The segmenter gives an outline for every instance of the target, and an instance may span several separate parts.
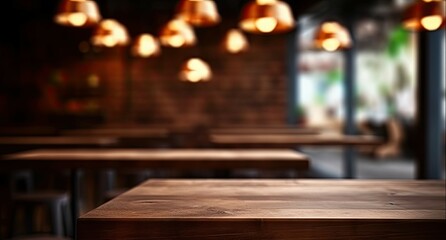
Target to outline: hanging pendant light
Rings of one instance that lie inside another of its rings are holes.
[[[426,0],[422,1],[420,0],[409,6],[409,7],[405,12],[403,18],[403,27],[407,29],[416,31],[423,30],[433,31],[438,29],[445,24],[445,11],[446,5],[445,1],[437,0]]]
[[[96,29],[91,40],[93,45],[97,46],[110,47],[120,46],[124,46],[128,44],[130,40],[126,29],[124,25],[115,20],[111,19],[107,19],[100,22]]]
[[[212,0],[181,0],[178,5],[177,10],[177,16],[190,24],[194,26],[202,27],[211,26],[215,25],[219,23],[221,19],[216,6],[215,2]]]
[[[132,48],[132,53],[134,56],[148,58],[148,57],[157,56],[159,55],[161,51],[159,41],[153,36],[149,34],[140,34],[136,39],[134,44]]]
[[[179,76],[180,80],[194,83],[202,81],[209,81],[212,77],[212,72],[210,66],[204,61],[198,58],[191,58],[184,63],[181,69]]]
[[[242,16],[239,24],[240,28],[247,32],[264,34],[275,33],[281,33],[286,32],[292,30],[295,26],[295,20],[293,16],[292,12],[288,4],[284,2],[277,0],[254,0],[246,4],[242,11]]]
[[[60,25],[76,27],[82,27],[91,26],[97,24],[101,19],[101,17],[97,3],[91,0],[62,0],[59,6],[56,16],[54,17],[54,21]]]
[[[351,39],[347,29],[339,23],[335,21],[327,21],[322,23],[316,31],[315,35],[314,44],[316,48],[321,49],[328,51],[334,51],[349,48],[351,45]]]
[[[247,51],[249,47],[249,43],[244,35],[240,30],[236,29],[230,29],[227,33],[225,38],[224,40],[224,44],[225,50],[229,52],[234,54],[242,52]]]
[[[168,22],[161,30],[159,38],[162,45],[165,46],[177,48],[183,47],[187,47],[192,46],[196,44],[196,37],[193,29],[188,23],[181,19],[177,18]]]

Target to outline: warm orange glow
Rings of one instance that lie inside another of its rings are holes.
[[[315,36],[315,47],[321,49],[328,51],[334,51],[347,48],[351,46],[351,39],[349,34],[347,30],[342,25],[337,22],[333,21],[329,21],[321,24],[321,26],[317,30]]]
[[[323,49],[325,49],[327,51],[334,51],[338,50],[341,44],[339,40],[335,38],[331,38],[323,40],[322,45]]]
[[[276,3],[278,1],[276,0],[256,0],[257,4],[261,5],[272,4]]]
[[[55,22],[61,25],[76,27],[91,26],[96,24],[100,21],[101,17],[97,4],[91,0],[62,0],[62,2],[60,3],[58,11],[54,19]]]
[[[210,67],[207,63],[202,60],[198,58],[193,58],[186,61],[186,62],[183,66],[179,76],[182,81],[187,81],[196,83],[197,82],[210,80],[212,76],[211,68]]]
[[[289,31],[293,29],[295,25],[295,21],[291,10],[288,4],[284,2],[277,0],[253,0],[244,6],[239,26],[242,30],[253,33],[267,34],[274,33],[281,33]]]
[[[196,41],[195,33],[190,25],[181,19],[176,18],[170,21],[164,26],[160,33],[160,41],[163,46],[173,47],[177,48],[191,46],[195,45]]]
[[[276,28],[277,24],[278,24],[276,19],[271,17],[264,17],[255,20],[255,25],[258,30],[264,33],[269,33],[273,31]]]
[[[248,42],[246,38],[241,31],[240,31],[236,29],[233,29],[229,30],[226,36],[224,44],[225,44],[225,48],[228,52],[233,53],[238,53],[247,50],[249,46]]]
[[[443,25],[445,20],[446,3],[445,1],[426,0],[422,1],[418,1],[408,7],[405,12],[402,23],[405,28],[409,30],[413,30],[417,31],[422,30],[434,31],[438,29]]]
[[[147,57],[155,56],[159,54],[160,52],[160,48],[158,40],[156,38],[149,34],[141,34],[135,41],[135,43],[132,49],[132,52],[134,56]]]
[[[342,28],[342,27],[339,23],[335,22],[326,22],[322,24],[322,31],[329,33],[336,33],[336,32],[341,30]]]
[[[99,76],[95,74],[92,74],[88,76],[87,80],[88,86],[92,88],[96,88],[100,86],[100,80]]]
[[[92,38],[92,44],[98,46],[112,47],[119,46],[127,45],[129,41],[129,37],[126,28],[122,24],[115,20],[111,19],[107,19],[102,21],[101,21],[99,25],[96,29],[94,34]]]
[[[83,13],[73,13],[68,15],[68,20],[73,26],[80,26],[84,25],[87,21],[87,16]]]
[[[221,19],[216,6],[215,2],[212,0],[181,0],[178,5],[177,9],[177,17],[181,19],[194,26],[204,27],[207,26],[211,26],[215,25],[220,22]]]
[[[426,29],[430,31],[437,30],[441,25],[443,21],[443,20],[442,16],[438,15],[433,15],[435,16],[427,16],[422,18],[421,21],[421,25]]]
[[[186,41],[182,35],[174,35],[167,39],[167,41],[168,45],[172,47],[178,48],[183,46]]]

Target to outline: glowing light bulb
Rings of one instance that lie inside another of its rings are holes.
[[[191,82],[198,82],[202,79],[202,75],[199,71],[193,70],[188,72],[187,71],[186,76],[187,80]]]
[[[441,16],[439,15],[434,15],[432,16],[427,16],[422,18],[421,21],[421,25],[426,29],[430,31],[432,31],[438,29],[441,25],[443,20]]]
[[[255,21],[255,25],[258,30],[264,33],[268,33],[273,31],[276,27],[278,23],[276,19],[272,17],[262,17],[264,18],[260,18]]]
[[[227,51],[231,53],[238,53],[248,48],[248,43],[245,37],[239,30],[236,29],[232,29],[228,32],[225,44],[226,46]]]
[[[169,45],[173,47],[176,47],[177,48],[182,46],[185,42],[185,40],[183,36],[179,35],[176,35],[169,37],[168,42]]]
[[[87,17],[84,13],[80,13],[81,12],[77,13],[73,13],[69,14],[67,18],[68,22],[74,26],[78,27],[84,25],[87,21]]]
[[[262,5],[273,4],[278,1],[276,0],[256,0],[257,4]]]
[[[107,47],[114,47],[117,43],[118,42],[116,38],[115,37],[111,35],[107,35],[102,38],[102,44]]]
[[[133,49],[133,54],[137,56],[145,57],[149,57],[153,55],[157,55],[159,52],[159,45],[158,41],[151,35],[149,34],[142,34],[137,40],[137,41]]]
[[[333,51],[337,50],[340,46],[341,44],[339,40],[335,38],[327,38],[329,39],[325,39],[322,43],[322,47],[326,50],[329,51]]]
[[[193,82],[206,81],[210,80],[212,76],[211,70],[209,65],[205,62],[200,59],[196,58],[191,58],[193,59],[190,59],[184,64],[183,69],[180,74],[180,78],[185,81]]]

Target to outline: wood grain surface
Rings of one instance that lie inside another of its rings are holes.
[[[445,220],[445,181],[347,180],[150,180],[86,214],[78,220],[79,228],[78,233],[79,239],[260,239],[441,239],[446,235]]]
[[[119,141],[115,138],[111,137],[97,137],[75,136],[23,136],[19,137],[0,137],[0,145],[8,145],[10,146],[15,145],[19,146],[22,145],[27,145],[46,146],[44,145],[52,146],[75,145],[89,145],[93,146],[110,145],[115,144]]]
[[[65,150],[37,150],[8,155],[3,158],[0,162],[7,168],[69,168],[157,168],[180,169],[230,169],[245,168],[268,169],[278,169],[283,168],[299,170],[304,170],[309,168],[309,160],[307,156],[296,151],[290,150],[229,150],[207,149],[177,149],[175,150],[165,149],[67,149]]]
[[[282,134],[212,134],[209,139],[214,146],[233,147],[271,147],[269,148],[278,147],[295,147],[301,145],[313,145],[336,146],[374,145],[378,145],[383,143],[383,140],[374,136],[358,136],[350,135],[328,134],[298,135]]]
[[[169,130],[161,128],[98,128],[94,129],[83,129],[69,130],[62,132],[63,135],[76,136],[102,136],[123,137],[129,137],[136,138],[134,137],[153,138],[167,138],[169,134]]]
[[[279,134],[300,135],[309,135],[318,134],[321,132],[315,129],[303,128],[284,128],[286,127],[280,128],[255,128],[251,127],[243,128],[239,127],[241,128],[217,128],[211,129],[208,131],[212,134],[233,134],[237,135],[244,134],[257,134],[261,135],[266,134]]]

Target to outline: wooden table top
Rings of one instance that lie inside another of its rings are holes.
[[[245,134],[257,134],[261,135],[268,134],[276,134],[305,135],[318,134],[321,132],[315,129],[303,128],[284,128],[286,127],[280,128],[243,128],[239,127],[241,128],[214,128],[209,130],[210,134],[232,134],[236,135]]]
[[[166,138],[169,134],[169,130],[164,128],[98,128],[94,129],[83,129],[69,130],[62,132],[63,135],[78,136],[103,136],[124,137],[135,137],[158,138]]]
[[[120,168],[124,167],[129,168],[164,168],[187,169],[227,169],[246,168],[269,169],[289,168],[293,169],[302,170],[308,169],[309,165],[309,160],[307,156],[298,152],[291,150],[228,150],[206,149],[66,149],[64,150],[37,150],[8,155],[1,160],[2,164],[10,168],[20,168],[24,166],[38,168],[45,168],[49,167],[56,168]]]
[[[0,137],[0,145],[36,145],[40,146],[49,145],[61,146],[66,145],[88,145],[97,146],[106,145],[110,145],[118,143],[118,139],[111,137],[93,137],[81,136],[77,137],[73,136],[21,136],[19,137]]]
[[[445,181],[385,180],[150,180],[84,215],[78,220],[79,228],[78,233],[79,239],[249,239],[429,239],[435,239],[446,234],[444,224],[446,220],[445,207]]]
[[[244,135],[236,134],[211,134],[210,139],[211,143],[217,146],[246,147],[266,146],[269,147],[294,147],[298,145],[324,145],[337,146],[360,145],[378,145],[383,143],[382,139],[374,136],[360,135],[351,135],[329,134],[300,135],[280,134],[242,134]]]

